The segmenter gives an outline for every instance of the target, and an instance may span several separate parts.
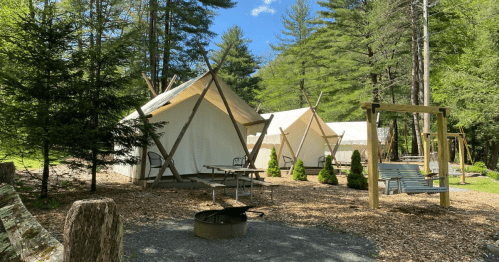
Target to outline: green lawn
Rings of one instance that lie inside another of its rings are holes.
[[[487,177],[466,177],[465,181],[470,184],[465,185],[461,185],[459,184],[460,180],[460,177],[449,176],[449,183],[451,187],[453,187],[472,190],[482,192],[494,193],[499,194],[499,182]],[[437,184],[438,184],[439,181],[433,181]]]
[[[31,170],[34,169],[38,169],[43,167],[43,158],[41,154],[37,156],[32,158],[27,158],[26,156],[23,160],[19,157],[13,157],[5,158],[5,154],[1,152],[0,153],[0,162],[14,162],[15,167],[16,165],[16,170],[23,170],[25,169],[24,165],[25,167]],[[58,165],[60,161],[54,161],[50,164],[53,164]]]

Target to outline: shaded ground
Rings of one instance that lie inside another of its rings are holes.
[[[402,194],[390,196],[382,195],[384,189],[380,187],[380,209],[372,210],[368,204],[368,192],[349,189],[346,185],[346,176],[338,176],[339,186],[324,185],[317,182],[317,176],[308,176],[309,181],[293,181],[289,175],[281,178],[266,178],[267,181],[279,184],[274,193],[275,203],[270,203],[270,190],[263,188],[255,188],[256,211],[263,211],[266,215],[262,218],[252,218],[252,221],[278,222],[283,225],[302,226],[325,229],[331,232],[343,233],[368,239],[374,245],[377,255],[376,261],[471,261],[482,258],[486,252],[484,247],[488,243],[496,243],[491,236],[499,234],[499,194],[474,192],[450,192],[451,208],[439,207],[439,194],[429,195],[425,194],[411,195]],[[35,188],[39,190],[39,182],[26,174],[20,174],[22,185],[17,187],[27,207],[44,227],[61,240],[66,214],[73,202],[81,199],[101,197],[109,197],[114,199],[125,223],[125,229],[140,226],[154,226],[159,222],[191,219],[196,212],[209,209],[222,209],[221,205],[212,205],[210,189],[144,189],[129,183],[127,179],[110,173],[100,173],[97,178],[97,192],[93,193],[89,192],[91,177],[86,174],[71,175],[64,167],[58,167],[58,176],[52,176],[49,191],[58,207],[51,209],[42,209],[33,201]],[[221,193],[224,190],[217,190],[216,201],[224,204],[233,203],[234,199]],[[249,197],[241,197],[238,206],[250,205]]]
[[[307,228],[288,226],[278,223],[266,221],[249,221],[246,236],[238,238],[221,240],[210,240],[197,237],[193,232],[193,220],[187,220],[177,221],[171,220],[152,227],[135,227],[125,230],[125,239],[124,244],[126,261],[260,261],[280,261],[284,262],[293,261],[373,261],[376,256],[374,248],[369,241],[364,238],[352,236],[347,234],[333,233],[327,230],[319,228]]]

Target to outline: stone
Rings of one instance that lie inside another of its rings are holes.
[[[79,262],[93,261],[98,262],[106,262],[123,261],[123,225],[122,220],[117,211],[117,207],[113,199],[106,198],[100,199],[91,199],[78,201],[74,202],[67,215],[64,230],[64,261]]]
[[[487,244],[487,248],[489,251],[491,253],[499,256],[499,247],[491,244]]]
[[[0,183],[6,183],[10,185],[14,186],[15,180],[15,166],[13,162],[7,162],[5,163],[0,163]]]

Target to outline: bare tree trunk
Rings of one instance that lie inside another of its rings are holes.
[[[169,65],[170,61],[171,38],[171,32],[173,17],[173,13],[170,9],[173,4],[171,0],[167,0],[166,3],[165,18],[164,22],[165,22],[164,34],[165,34],[164,38],[163,49],[163,65],[161,74],[162,90],[160,91],[164,92],[167,87],[168,83],[168,75],[171,75],[169,71],[170,69]]]
[[[485,136],[484,139],[484,145],[483,162],[486,163],[484,164],[488,166],[488,160],[487,162],[489,147],[489,139],[491,139],[487,136]]]
[[[417,22],[416,17],[417,7],[416,9],[414,1],[411,5],[412,13],[412,82],[411,97],[411,101],[413,105],[419,105],[418,92],[419,88],[418,69],[418,50],[417,46],[416,25]],[[415,139],[418,151],[418,155],[423,156],[423,149],[419,124],[419,113],[413,113],[413,118],[414,128],[415,132],[413,132],[413,139]]]
[[[456,145],[456,139],[452,139],[452,142],[449,143],[450,148],[449,151],[449,162],[453,162],[455,161]]]
[[[405,123],[405,127],[404,134],[406,149],[405,154],[409,154],[409,149],[407,135],[408,137],[408,127],[407,123]]]
[[[488,169],[490,169],[495,170],[497,166],[498,161],[499,149],[499,142],[495,141],[493,142],[492,142],[490,150],[491,153],[490,158],[487,165]]]
[[[157,46],[157,38],[156,34],[157,30],[157,11],[158,7],[157,0],[150,0],[149,3],[150,14],[149,17],[149,62],[151,77],[151,82],[156,93],[159,93],[158,85],[157,72],[157,51],[158,53]],[[153,94],[151,94],[151,98],[153,98]]]

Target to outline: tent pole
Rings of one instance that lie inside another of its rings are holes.
[[[293,163],[290,168],[290,171],[288,171],[288,175],[290,175],[294,167],[295,162],[296,164],[297,159],[296,155],[295,155],[293,150],[286,136],[281,127],[279,127],[280,130],[283,136],[283,138],[286,143],[291,154],[293,158]]]
[[[165,159],[167,159],[169,156],[167,152],[159,140],[156,136],[152,136],[153,139],[158,148]],[[176,169],[174,165],[169,165],[171,171],[175,178],[178,182],[183,182],[183,181],[180,175]],[[143,120],[146,125],[150,123],[149,122],[140,107],[137,106],[136,109],[138,113]],[[150,129],[148,130],[150,133],[154,133],[154,131]],[[165,165],[162,168],[164,167],[166,169]]]
[[[165,162],[160,170],[153,183],[151,187],[155,187],[159,182],[166,168],[171,161],[175,152],[179,145],[186,131],[193,119],[193,118],[199,107],[201,102],[206,94],[213,81],[213,77],[208,83],[202,92],[195,105],[187,121],[184,125],[175,142],[170,153],[169,157],[165,159]],[[216,74],[221,67],[232,45],[229,45],[222,58],[220,63],[216,69],[214,73]]]
[[[144,73],[146,72],[142,72],[142,75],[144,79],[145,80],[148,87],[152,93],[154,97],[157,97],[158,94],[155,91],[149,79],[148,79],[146,74]]]
[[[283,144],[284,142],[284,135],[281,135],[281,140],[279,146],[280,144],[279,149],[277,155],[277,161],[279,164],[279,160],[281,156],[284,146]]]
[[[316,114],[316,112],[314,108],[313,108],[307,95],[304,89],[302,87],[302,91],[310,108],[312,109],[313,115],[316,120],[317,123],[324,139],[327,145],[330,152],[334,152],[333,151],[330,144],[320,123]],[[336,159],[333,155],[332,157],[337,165],[338,164]]]
[[[177,77],[177,75],[175,74],[170,81],[167,87],[163,92],[164,93],[171,89],[172,86]]]
[[[307,135],[312,123],[314,117],[312,111],[312,114],[309,121],[298,148],[296,155],[298,157],[303,145]],[[315,108],[319,107],[318,106],[323,93],[324,92],[321,92],[319,97],[316,103]]]
[[[229,105],[221,88],[219,83],[218,82],[216,73],[212,68],[207,57],[205,52],[201,45],[197,43],[200,50],[205,60],[207,66],[217,89],[222,100],[226,108],[228,114],[235,129],[249,162],[250,162],[250,167],[256,169],[253,159],[252,159],[248,149],[245,141],[240,131],[236,121],[233,115]],[[257,179],[259,179],[260,178],[258,173],[255,173]]]
[[[253,162],[257,160],[256,159],[262,144],[268,128],[274,116],[272,113],[269,118],[266,122],[263,129],[261,134],[254,147],[250,155],[252,156]],[[244,166],[245,167],[247,167],[249,163],[250,162],[246,162]]]

